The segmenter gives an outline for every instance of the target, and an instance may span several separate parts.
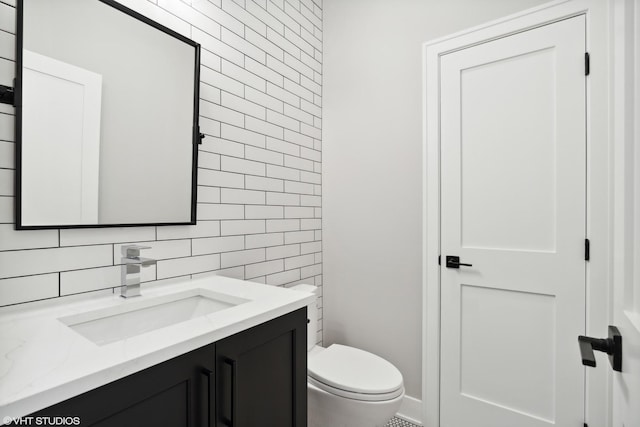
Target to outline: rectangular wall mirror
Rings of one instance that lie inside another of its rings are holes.
[[[23,229],[196,224],[196,176],[198,144],[200,140],[198,121],[200,48],[197,43],[111,0],[18,0],[17,6],[16,151],[16,229]]]

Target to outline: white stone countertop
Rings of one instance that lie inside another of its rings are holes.
[[[20,305],[0,309],[0,426],[7,417],[19,417],[27,415],[198,348],[306,306],[316,298],[308,293],[218,276],[213,276],[184,282],[146,287],[142,285],[142,296],[128,299],[112,293],[88,294]],[[60,318],[98,310],[126,311],[128,304],[137,304],[179,292],[199,289],[249,301],[232,307],[118,341],[102,345],[95,344],[63,323]]]

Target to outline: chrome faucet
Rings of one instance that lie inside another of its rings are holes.
[[[150,249],[150,247],[135,245],[122,245],[121,250],[122,255],[121,262],[121,297],[126,298],[140,296],[140,285],[141,275],[140,273],[141,267],[146,267],[157,264],[155,259],[153,259],[140,257],[140,250],[146,249]]]

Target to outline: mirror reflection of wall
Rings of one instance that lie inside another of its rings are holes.
[[[193,145],[197,87],[195,80],[198,48],[194,42],[187,43],[98,0],[25,0],[23,4],[23,58],[22,91],[21,226],[108,225],[166,223],[188,223],[192,221]]]

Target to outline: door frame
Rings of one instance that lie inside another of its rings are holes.
[[[422,286],[423,290],[422,375],[422,421],[426,427],[439,427],[440,412],[440,267],[437,262],[440,252],[440,130],[439,56],[578,15],[586,15],[586,46],[591,58],[591,71],[585,82],[586,91],[587,149],[587,235],[591,242],[590,260],[586,264],[586,334],[590,336],[607,336],[610,301],[610,200],[610,172],[609,61],[609,5],[601,0],[558,0],[423,44],[423,183]],[[610,426],[610,369],[586,369],[585,422],[595,425]]]
[[[639,223],[638,218],[637,199],[640,194],[634,171],[640,170],[638,151],[640,134],[640,125],[636,118],[640,108],[640,77],[636,74],[640,63],[640,46],[633,40],[640,31],[640,0],[617,0],[611,2],[611,65],[612,69],[611,118],[611,153],[613,186],[611,207],[612,213],[612,244],[613,256],[611,272],[612,276],[612,294],[611,323],[622,328],[624,349],[628,349],[625,324],[636,334],[640,329],[640,314],[637,307],[624,307],[625,292],[622,288],[632,284],[640,269],[637,253],[640,249],[640,243],[636,238]],[[615,400],[615,382],[612,384],[612,422],[621,423],[624,414],[615,412],[622,409]],[[627,362],[623,357],[623,373],[614,375],[630,375],[625,367]],[[626,318],[622,324],[616,314],[618,310],[623,311],[622,318]],[[636,282],[632,291],[634,298],[638,286]],[[630,92],[629,87],[633,87],[636,91]],[[635,231],[629,234],[630,229]]]

